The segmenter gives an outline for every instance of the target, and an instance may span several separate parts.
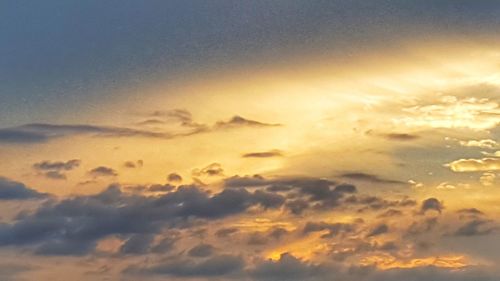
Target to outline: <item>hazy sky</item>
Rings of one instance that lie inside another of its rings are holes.
[[[0,280],[57,280],[71,276],[72,280],[184,280],[489,281],[499,280],[500,242],[500,1],[154,1],[4,1],[0,2]]]

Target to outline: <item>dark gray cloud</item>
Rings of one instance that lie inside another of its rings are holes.
[[[436,218],[427,218],[422,221],[416,221],[411,224],[405,233],[405,236],[416,236],[418,235],[427,233],[433,230],[438,224],[438,219]]]
[[[171,173],[167,176],[167,180],[170,182],[182,182],[182,178],[179,174],[175,173]]]
[[[22,263],[17,264],[9,263],[1,263],[0,266],[0,280],[6,281],[10,281],[21,280],[18,275],[19,275],[33,270],[37,268],[24,262]]]
[[[400,141],[410,141],[415,140],[420,138],[420,136],[419,135],[404,133],[389,133],[382,136],[386,138],[386,139]]]
[[[379,184],[407,184],[404,182],[400,181],[381,178],[379,176],[366,173],[358,172],[348,172],[350,173],[345,173],[341,174],[341,177],[346,179],[362,181]]]
[[[51,137],[43,133],[28,131],[23,131],[16,128],[11,129],[7,128],[5,129],[0,129],[0,142],[3,143],[21,144],[40,143],[46,142]]]
[[[133,266],[126,269],[123,273],[139,275],[149,275],[153,274],[162,275],[166,275],[178,277],[202,277],[206,278],[227,275],[233,273],[238,273],[243,269],[244,261],[242,257],[227,255],[217,255],[201,261],[195,261],[190,259],[178,258],[173,259],[147,267]]]
[[[368,233],[367,237],[371,237],[376,236],[390,232],[389,231],[389,227],[385,224],[381,224],[375,227]]]
[[[68,171],[73,170],[73,169],[78,167],[81,163],[81,161],[77,159],[73,159],[65,162],[63,161],[44,161],[33,164],[33,168],[39,170],[45,170],[54,171],[52,170],[61,171]]]
[[[134,234],[122,245],[120,249],[120,253],[127,255],[135,255],[148,253],[153,243],[154,236],[150,234]]]
[[[244,212],[249,208],[256,205],[266,208],[279,208],[282,200],[276,201],[276,194],[251,193],[243,189],[230,189],[211,195],[195,186],[181,186],[175,191],[157,196],[149,196],[123,193],[118,186],[114,185],[99,194],[86,196],[82,195],[70,198],[57,202],[49,202],[43,205],[33,213],[20,215],[14,222],[0,224],[0,246],[19,245],[34,245],[38,247],[37,253],[44,254],[74,254],[78,255],[93,251],[96,241],[110,235],[141,235],[158,233],[166,226],[174,226],[190,219],[216,219]],[[139,236],[130,241],[130,248],[137,247],[145,236]],[[26,189],[22,185],[6,182],[12,187]],[[17,193],[15,198],[27,198],[26,194],[20,197]],[[30,197],[42,195],[29,193]]]
[[[174,190],[175,186],[168,184],[162,184],[164,185],[158,184],[154,184],[144,188],[148,191],[153,192],[169,192],[173,190]]]
[[[437,199],[435,198],[428,198],[422,202],[421,208],[421,212],[424,213],[425,213],[430,210],[433,210],[438,212],[441,213],[444,208],[443,204]]]
[[[226,237],[239,231],[239,229],[234,227],[230,227],[228,228],[223,228],[216,231],[215,234],[218,237]]]
[[[176,137],[184,137],[196,134],[226,129],[231,129],[245,127],[270,127],[281,126],[278,124],[265,123],[244,118],[239,116],[236,116],[228,121],[219,121],[212,126],[196,123],[189,119],[177,118],[181,126],[190,128],[190,131],[181,133],[175,132],[163,131],[144,129],[139,129],[124,127],[95,125],[93,124],[60,124],[38,123],[25,124],[20,126],[0,129],[0,143],[13,144],[20,144],[41,143],[46,142],[52,139],[80,135],[87,135],[101,137],[112,137],[116,138],[125,137],[136,137],[160,139],[170,139]]]
[[[47,198],[49,194],[42,193],[30,188],[19,182],[13,181],[6,178],[0,177],[0,200],[17,200],[38,199]]]
[[[273,123],[266,123],[248,119],[244,118],[240,116],[236,115],[227,121],[218,121],[214,126],[215,129],[225,129],[241,127],[272,127],[281,126],[281,124]]]
[[[66,173],[64,172],[70,171],[80,166],[81,161],[77,159],[73,159],[66,161],[44,161],[33,164],[33,168],[38,171],[39,174],[43,175],[48,178],[53,179],[62,180],[66,179]]]
[[[175,247],[175,243],[180,239],[178,233],[174,232],[171,231],[168,235],[164,237],[153,247],[152,247],[151,251],[155,253],[163,253],[170,252]]]
[[[136,161],[127,161],[124,163],[124,167],[129,168],[139,168],[143,167],[144,163],[143,160],[138,160]]]
[[[211,256],[214,252],[214,248],[212,245],[208,244],[199,244],[192,248],[188,251],[188,255],[192,257],[206,257]]]
[[[310,207],[310,205],[309,201],[302,199],[297,199],[293,200],[289,200],[286,202],[286,206],[290,211],[292,213],[296,215],[298,215],[302,214],[302,212]]]
[[[454,235],[459,236],[470,236],[485,235],[489,234],[498,229],[499,228],[493,225],[493,221],[484,219],[473,219],[460,226],[454,233]]]
[[[33,123],[11,128],[0,129],[0,143],[36,143],[45,142],[51,139],[76,135],[89,135],[105,137],[136,137],[159,138],[171,138],[172,134],[164,133],[120,127],[103,126],[78,124],[74,125]]]
[[[263,261],[250,270],[249,273],[255,280],[271,281],[286,280],[312,280],[319,277],[324,278],[328,273],[332,273],[332,269],[329,269],[323,265],[319,265],[308,262],[302,261],[287,253],[281,255],[280,259],[277,261]]]
[[[224,171],[220,163],[211,163],[211,164],[201,169],[194,169],[192,172],[193,176],[222,176],[224,175]]]
[[[338,205],[340,199],[344,197],[344,195],[357,192],[356,186],[344,184],[338,185],[333,181],[321,178],[287,177],[267,179],[259,175],[255,175],[253,176],[246,176],[242,177],[238,176],[231,177],[224,180],[224,186],[231,188],[243,187],[250,188],[258,188],[267,187],[266,190],[273,192],[295,192],[297,196],[305,196],[308,201],[315,203],[315,208],[334,207]],[[299,212],[300,206],[298,205],[304,205],[298,201],[294,204],[290,203],[290,206],[294,205],[295,212]]]
[[[362,212],[372,210],[384,210],[390,208],[399,207],[403,208],[404,207],[412,207],[416,205],[416,201],[406,198],[399,200],[390,200],[384,199],[380,197],[367,195],[355,195],[347,197],[344,201],[344,203],[348,203],[354,205],[359,205],[362,207],[357,211]]]
[[[269,150],[271,151],[256,152],[246,153],[242,155],[242,157],[247,158],[264,158],[279,157],[283,156],[283,153],[279,150]]]
[[[111,176],[117,176],[118,174],[115,170],[109,167],[101,166],[100,166],[90,170],[88,173],[89,175],[94,177]]]
[[[64,173],[57,171],[49,171],[41,173],[46,177],[50,179],[63,180],[65,180],[67,178],[65,173]]]
[[[461,209],[456,212],[462,215],[466,215],[479,216],[485,215],[484,214],[483,212],[476,208],[468,208],[464,209]]]
[[[328,234],[323,235],[322,237],[325,238],[333,237],[343,233],[350,233],[356,230],[357,226],[356,224],[346,223],[337,223],[315,222],[307,222],[305,226],[304,225],[303,233],[306,234],[313,232],[328,230]]]
[[[378,216],[378,217],[383,218],[385,218],[399,216],[403,215],[403,212],[399,210],[393,209],[389,209]]]

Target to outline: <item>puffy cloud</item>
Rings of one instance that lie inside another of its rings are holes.
[[[201,169],[194,169],[191,173],[195,176],[222,176],[224,175],[224,171],[221,164],[217,163],[211,163],[211,164]]]
[[[480,140],[476,140],[460,141],[460,145],[467,147],[477,147],[481,148],[492,149],[499,148],[500,146],[495,140],[489,139],[484,139]]]
[[[60,170],[68,171],[73,169],[79,167],[81,161],[77,159],[73,159],[65,162],[63,161],[55,161],[53,162],[49,161],[45,161],[39,162],[34,164],[33,167],[34,168],[38,170],[53,170],[62,171]]]
[[[270,260],[262,262],[254,268],[250,270],[250,275],[256,280],[276,281],[281,280],[314,280],[314,278],[322,277],[322,278],[326,277],[326,273],[331,273],[331,270],[321,265],[305,262],[287,253],[281,255],[279,260],[275,261]]]
[[[479,180],[482,185],[487,186],[492,186],[494,183],[496,179],[496,174],[490,172],[486,172],[481,175]]]
[[[437,199],[435,198],[428,198],[422,202],[421,208],[421,212],[424,213],[428,211],[433,210],[438,212],[441,213],[444,208],[443,204]]]
[[[179,174],[175,173],[171,173],[167,176],[167,180],[170,182],[182,182],[182,178]]]
[[[497,229],[497,227],[491,225],[492,221],[483,219],[475,218],[471,220],[470,220],[460,227],[454,232],[454,235],[459,236],[469,236],[484,235],[492,233],[493,231]]]
[[[0,200],[19,200],[36,199],[47,198],[49,194],[42,193],[30,188],[19,182],[14,181],[1,177],[0,178]]]
[[[109,176],[117,176],[118,174],[114,169],[107,167],[103,166],[99,166],[89,171],[88,174],[94,177]]]
[[[124,167],[129,168],[140,168],[142,167],[144,163],[143,164],[143,160],[139,160],[135,161],[127,161],[124,163]]]
[[[283,201],[278,195],[259,192],[251,193],[243,189],[230,189],[211,195],[195,186],[181,186],[177,190],[158,196],[149,196],[123,193],[118,186],[113,185],[99,194],[86,196],[82,195],[54,202],[48,202],[32,213],[19,216],[14,222],[0,225],[0,246],[17,245],[39,245],[37,253],[50,254],[82,254],[92,251],[97,241],[110,235],[142,235],[159,233],[164,226],[172,226],[192,218],[205,219],[216,219],[240,213],[253,206],[261,206],[265,208],[279,208]],[[125,244],[123,251],[132,252],[140,246],[146,236],[137,236]],[[40,197],[40,194],[25,190],[24,193],[13,195],[9,194],[9,199]],[[6,182],[7,187],[24,190],[25,187],[16,183]]]
[[[486,130],[496,127],[500,122],[500,108],[498,102],[485,98],[478,98],[474,97],[460,98],[453,96],[442,96],[438,102],[432,104],[418,105],[402,109],[411,116],[393,120],[399,124],[403,124],[407,126],[412,126],[438,128],[464,128],[476,130]]]
[[[385,224],[380,224],[374,228],[368,233],[367,237],[371,237],[376,236],[390,232],[389,231],[389,227]]]
[[[480,159],[461,159],[457,160],[445,165],[455,172],[466,172],[489,171],[493,171],[500,170],[500,158],[484,158]]]
[[[66,179],[66,175],[65,172],[72,170],[80,166],[81,161],[77,159],[73,159],[65,162],[63,161],[44,161],[33,164],[33,168],[48,178],[55,179]]]
[[[123,273],[141,275],[166,275],[178,277],[211,277],[222,276],[234,273],[239,273],[242,269],[244,265],[244,262],[242,258],[238,256],[224,255],[217,255],[201,261],[196,261],[188,259],[181,259],[177,258],[168,260],[164,262],[145,267],[137,266],[132,266],[126,269]]]

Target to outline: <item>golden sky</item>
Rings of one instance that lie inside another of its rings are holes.
[[[490,31],[499,25],[492,12],[500,7],[487,1],[426,1],[421,4],[397,4],[393,1],[316,3],[308,5],[298,2],[212,3],[131,4],[119,11],[134,14],[129,22],[111,9],[114,5],[90,3],[82,6],[48,4],[39,16],[44,25],[36,28],[34,18],[21,23],[10,17],[9,45],[0,51],[15,56],[0,67],[12,69],[0,91],[0,172],[0,280],[59,280],[71,275],[73,280],[319,280],[352,281],[431,280],[498,281],[500,197],[500,45],[498,35]],[[31,43],[48,52],[33,55],[20,38],[37,30],[55,37],[55,44],[32,36]],[[92,15],[111,26],[100,30],[87,18]],[[13,13],[24,14],[35,8],[6,5]],[[227,19],[215,19],[219,7],[228,14]],[[95,38],[95,45],[82,45],[83,38]],[[38,70],[48,57],[54,63]],[[48,16],[54,10],[60,11],[52,22]],[[186,21],[187,15],[197,15],[197,20]],[[52,43],[59,55],[49,52]],[[69,24],[56,29],[54,23]]]

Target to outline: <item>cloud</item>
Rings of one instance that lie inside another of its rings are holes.
[[[148,253],[153,243],[154,236],[150,234],[133,234],[120,248],[120,253],[127,255],[135,255]]]
[[[31,271],[36,268],[35,267],[27,264],[28,263],[23,262],[22,264],[16,264],[4,263],[0,264],[0,279],[4,281],[7,281],[22,280],[18,275]]]
[[[23,184],[19,182],[12,181],[6,178],[0,177],[0,200],[17,200],[38,199],[47,198],[48,194],[43,193],[39,193],[39,192],[33,189],[27,187]]]
[[[9,143],[36,143],[45,142],[51,139],[77,135],[90,135],[104,137],[136,137],[159,138],[172,138],[171,134],[121,127],[86,125],[82,124],[68,125],[33,123],[11,128],[0,129],[0,142]]]
[[[118,174],[114,169],[107,167],[103,166],[99,166],[89,171],[88,174],[94,177],[111,176],[117,176]]]
[[[455,172],[466,172],[489,171],[495,171],[500,170],[500,158],[484,158],[480,159],[461,159],[457,160],[445,165]]]
[[[390,140],[403,141],[410,141],[415,140],[420,138],[420,136],[412,134],[404,133],[389,133],[382,136]]]
[[[375,136],[384,138],[388,140],[399,141],[412,141],[420,138],[420,136],[415,134],[405,133],[382,133],[374,132],[373,130],[369,130],[365,132],[366,135],[371,136]]]
[[[321,265],[303,261],[287,253],[281,255],[279,260],[275,261],[270,260],[268,261],[264,261],[256,265],[253,269],[249,270],[249,274],[256,280],[270,281],[287,280],[316,280],[313,278],[326,277],[327,273],[332,273],[332,270]]]
[[[367,236],[368,237],[378,236],[382,234],[388,233],[389,229],[389,227],[385,224],[381,224],[377,226],[370,231]]]
[[[217,255],[201,261],[196,261],[189,259],[185,259],[179,258],[171,259],[165,262],[146,267],[132,266],[126,269],[124,273],[140,275],[166,275],[178,277],[209,277],[222,276],[241,271],[244,265],[244,261],[240,256],[222,255]]]
[[[192,248],[188,251],[188,255],[192,257],[206,257],[211,256],[214,252],[214,248],[212,245],[206,244],[199,244]]]
[[[129,168],[139,168],[143,167],[144,163],[143,160],[138,160],[136,161],[127,161],[124,163],[124,167]]]
[[[24,144],[37,143],[41,143],[45,142],[49,140],[50,136],[39,132],[25,131],[21,130],[18,128],[8,128],[4,129],[0,129],[0,143],[8,143],[17,144],[15,143]]]
[[[224,175],[224,171],[221,164],[217,163],[213,163],[201,169],[194,169],[191,173],[195,176],[222,176]]]
[[[252,176],[243,176],[245,177],[235,176],[224,179],[224,186],[231,188],[245,187],[246,188],[256,188],[267,187],[266,190],[273,192],[283,192],[298,191],[299,193],[308,197],[310,201],[330,201],[332,204],[346,194],[351,193],[356,193],[357,191],[355,186],[346,184],[337,185],[336,182],[327,179],[319,178],[295,177],[288,177],[266,178],[259,175]]]
[[[407,184],[404,182],[400,181],[381,178],[376,175],[369,174],[360,172],[351,172],[349,173],[345,173],[341,174],[341,177],[346,179],[364,181],[372,183],[383,184]]]
[[[356,229],[356,225],[355,224],[345,223],[337,223],[317,222],[307,222],[305,226],[304,225],[303,233],[306,234],[313,232],[317,232],[326,230],[329,232],[323,236],[322,235],[323,238],[336,236],[342,233],[347,233],[352,232]]]
[[[53,161],[55,162],[48,161],[44,161],[33,164],[33,168],[46,177],[52,179],[66,179],[66,175],[65,172],[70,171],[80,166],[81,161],[77,159],[73,159],[65,162],[63,161]]]
[[[425,213],[428,211],[433,210],[438,212],[441,213],[444,208],[441,202],[435,198],[428,198],[422,202],[421,208],[421,212],[424,213]]]
[[[264,158],[279,157],[283,156],[283,153],[279,150],[269,150],[271,151],[257,152],[247,153],[242,155],[243,158]]]
[[[461,209],[457,211],[460,214],[479,215],[484,215],[484,213],[479,210],[475,208],[467,208],[465,209]]]
[[[226,237],[239,231],[239,229],[234,227],[230,227],[228,228],[223,228],[216,231],[215,235],[218,237]]]
[[[402,110],[410,115],[408,117],[393,120],[398,124],[403,124],[408,126],[439,128],[461,129],[484,130],[495,128],[500,122],[500,107],[497,102],[486,98],[478,98],[474,97],[460,98],[453,96],[443,96],[436,102],[431,104],[421,105],[416,105],[412,107],[405,108]]]
[[[69,171],[74,169],[75,168],[79,167],[81,161],[77,159],[73,159],[65,162],[63,161],[57,161],[53,162],[49,161],[45,161],[39,162],[34,164],[33,167],[34,168],[38,170],[50,170],[65,171]]]
[[[0,224],[0,246],[10,246],[33,245],[38,247],[36,252],[42,254],[72,254],[79,255],[93,251],[96,241],[111,235],[122,235],[153,234],[158,233],[165,226],[173,226],[189,219],[217,219],[245,212],[249,207],[258,206],[269,208],[279,208],[284,200],[275,194],[251,193],[243,189],[230,189],[211,195],[195,186],[182,186],[174,191],[165,194],[151,196],[123,193],[119,186],[113,185],[104,191],[95,195],[83,195],[70,198],[57,202],[48,202],[32,213],[24,214],[11,223]],[[9,194],[9,199],[16,198],[27,198],[26,194],[17,193],[15,197]],[[130,241],[130,247],[135,248],[140,242],[137,238]],[[14,183],[7,183],[19,189],[24,187]],[[31,192],[29,198],[42,195]]]
[[[495,182],[497,177],[496,174],[490,172],[486,172],[481,175],[479,180],[482,185],[485,186],[492,186]]]
[[[497,227],[491,226],[492,221],[483,219],[472,219],[457,229],[454,233],[455,236],[473,236],[490,234],[491,233],[497,229]]]
[[[182,182],[182,178],[179,174],[175,173],[171,173],[167,176],[167,180],[170,182]]]
[[[489,139],[484,139],[480,140],[475,140],[463,141],[459,141],[460,145],[467,147],[477,147],[481,148],[490,149],[500,148],[500,144],[498,144],[495,140]]]
[[[226,129],[240,127],[272,127],[281,126],[281,124],[271,123],[266,123],[248,119],[244,118],[240,116],[236,115],[237,116],[233,116],[230,120],[226,121],[218,121],[214,126],[215,129]]]
[[[378,216],[378,217],[383,218],[394,217],[403,215],[403,212],[399,210],[394,209],[390,209],[386,211]]]
[[[43,143],[53,139],[58,138],[80,135],[87,135],[99,137],[112,137],[116,138],[127,137],[137,137],[159,139],[169,139],[177,137],[184,137],[213,131],[246,127],[275,127],[281,125],[261,122],[244,118],[239,116],[235,116],[227,121],[219,121],[212,126],[201,124],[194,122],[183,113],[176,113],[171,113],[180,123],[180,127],[185,127],[189,129],[187,132],[153,130],[145,129],[138,129],[126,127],[107,126],[88,124],[59,124],[37,123],[27,124],[15,127],[0,129],[0,143],[13,144],[28,144]]]

